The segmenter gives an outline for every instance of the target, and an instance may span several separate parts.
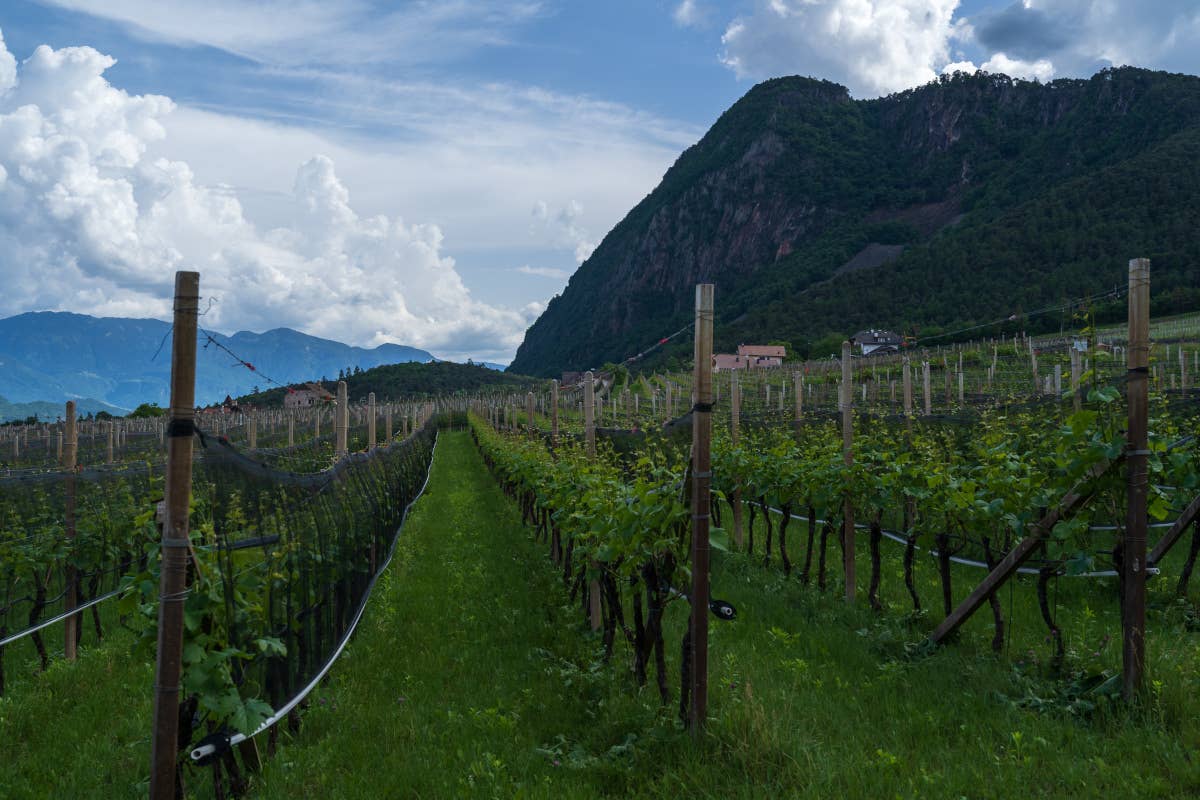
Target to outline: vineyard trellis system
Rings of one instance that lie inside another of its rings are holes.
[[[841,549],[847,599],[855,599],[856,531],[867,530],[867,603],[880,611],[881,541],[902,544],[904,579],[914,610],[925,610],[913,577],[918,549],[930,553],[936,565],[943,621],[928,633],[928,643],[941,644],[984,603],[993,611],[993,647],[1000,648],[1007,634],[998,589],[1017,573],[1035,576],[1039,610],[1059,659],[1064,649],[1050,594],[1059,576],[1115,577],[1124,616],[1124,697],[1133,698],[1142,679],[1146,576],[1158,573],[1165,554],[1192,527],[1193,543],[1178,573],[1177,592],[1185,593],[1200,546],[1200,403],[1194,380],[1200,348],[1186,330],[1171,330],[1170,341],[1150,358],[1147,261],[1130,262],[1130,334],[1086,328],[1076,337],[970,343],[881,358],[851,359],[848,344],[840,361],[809,363],[788,369],[732,370],[716,381],[713,411],[720,424],[712,449],[714,541],[724,542],[721,514],[732,509],[728,547],[752,554],[756,519],[767,535],[760,547],[765,566],[777,557],[784,573],[826,588],[830,539]],[[537,396],[493,395],[476,403],[475,432],[485,459],[545,542],[583,614],[601,628],[608,655],[619,632],[630,642],[637,683],[645,683],[663,604],[683,595],[663,585],[690,573],[688,516],[705,512],[685,502],[684,469],[696,411],[706,409],[701,388],[686,374],[623,377],[620,366]],[[988,571],[964,598],[956,593],[949,567],[956,561]],[[808,522],[802,561],[794,565],[787,545],[789,521]],[[667,702],[666,676],[660,670],[657,684]],[[1161,537],[1147,548],[1148,531]],[[687,718],[686,688],[680,712]],[[607,443],[596,458],[596,440]]]

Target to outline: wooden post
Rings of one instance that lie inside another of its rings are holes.
[[[850,342],[845,340],[842,344],[842,356],[841,360],[843,396],[841,406],[843,449],[843,462],[849,468],[853,463],[852,441],[853,437],[853,380]],[[847,493],[843,505],[843,546],[845,582],[845,599],[848,604],[853,604],[855,600],[856,578],[855,545],[855,533],[852,501]]]
[[[197,316],[199,301],[199,272],[176,272],[167,463],[164,505],[166,518],[163,524],[156,670],[153,711],[154,725],[152,740],[150,791],[150,800],[173,800],[176,795],[180,680],[183,643],[183,627],[187,582],[187,564],[189,549],[189,500],[192,472],[192,447],[195,424],[194,416]]]
[[[255,450],[257,446],[257,415],[251,414],[248,421],[248,442],[250,450]]]
[[[76,416],[76,405],[74,401],[67,401],[65,409],[65,444],[62,461],[63,468],[66,472],[65,481],[65,502],[64,529],[68,551],[73,550],[76,533],[76,488],[75,475],[78,447]],[[64,626],[64,655],[67,660],[75,660],[77,655],[77,645],[79,625],[79,615],[74,614],[66,618]],[[66,571],[64,610],[70,612],[76,608],[78,595],[78,572],[76,567],[68,563]]]
[[[551,382],[551,436],[553,445],[557,445],[559,433],[559,381],[556,379]]]
[[[908,429],[911,429],[911,420],[913,412],[913,393],[911,367],[908,357],[905,356],[902,369],[903,399],[905,424]]]
[[[107,450],[106,463],[112,464],[114,460],[114,446],[115,424],[112,420],[108,422]]]
[[[535,429],[534,422],[534,412],[535,400],[533,392],[531,391],[527,393],[526,403],[527,425],[527,434],[532,437]]]
[[[584,378],[584,412],[586,452],[589,457],[594,457],[596,452],[595,429],[595,411],[594,380],[592,371],[586,371]]]
[[[712,350],[714,299],[714,284],[699,284],[696,289],[694,367],[695,408],[693,412],[692,471],[692,582],[690,628],[691,662],[691,703],[689,722],[693,736],[698,737],[704,728],[707,712],[709,582],[710,543],[709,530],[711,467]]]
[[[319,447],[320,429],[322,411],[320,406],[315,408],[314,419],[314,447]]]
[[[794,410],[794,433],[798,441],[801,435],[803,408],[803,392],[804,388],[803,373],[798,371],[793,374]]]
[[[348,451],[349,408],[348,397],[348,389],[345,380],[338,382],[337,391],[337,406],[335,410],[336,417],[335,422],[336,439],[335,456],[340,458],[346,455]]]
[[[294,446],[295,442],[295,423],[294,412],[288,412],[288,447]]]
[[[1178,351],[1178,355],[1180,370],[1180,385],[1181,395],[1186,398],[1188,390],[1188,383],[1187,362],[1186,355],[1181,344]]]
[[[1123,585],[1123,696],[1128,701],[1134,700],[1142,684],[1145,661],[1145,602],[1148,471],[1148,398],[1147,369],[1149,361],[1149,309],[1150,259],[1140,258],[1129,261],[1128,327],[1129,363],[1126,380],[1128,413],[1127,430],[1127,517],[1122,559]]]
[[[731,443],[734,448],[739,447],[740,437],[740,423],[741,393],[738,368],[732,368],[730,372],[731,418]],[[744,540],[742,488],[738,485],[733,488],[731,499],[734,541],[737,549],[742,550]]]
[[[923,364],[923,381],[924,403],[924,416],[930,416],[932,412],[931,403],[931,382],[930,363],[926,360]]]
[[[596,454],[595,429],[595,410],[594,377],[592,371],[587,371],[584,376],[584,407],[586,451],[589,458],[594,458]],[[588,589],[589,595],[589,617],[592,630],[599,630],[602,626],[602,617],[600,587],[598,580],[592,579],[589,583]],[[598,568],[598,563],[594,559],[590,562],[594,569]]]
[[[1081,410],[1082,405],[1081,388],[1081,359],[1079,351],[1072,346],[1070,351],[1071,357],[1071,365],[1070,388],[1073,395],[1073,404],[1075,412]]]
[[[377,444],[377,417],[376,400],[374,392],[369,392],[368,397],[367,422],[368,444],[368,450],[372,450],[376,448]]]
[[[1053,392],[1057,398],[1061,398],[1062,392],[1062,368],[1061,364],[1056,364],[1054,367],[1053,384]]]
[[[387,443],[390,445],[393,440],[393,411],[392,404],[388,402],[385,412],[385,435]]]

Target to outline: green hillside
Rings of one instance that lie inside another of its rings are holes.
[[[618,224],[529,331],[510,369],[544,375],[626,358],[689,321],[696,282],[716,283],[718,348],[751,341],[785,340],[805,355],[823,338],[846,335],[864,326],[886,326],[926,335],[1013,316],[1026,331],[1060,327],[1064,316],[1026,316],[1031,312],[1123,285],[1129,257],[1152,257],[1155,315],[1200,308],[1200,269],[1194,232],[1200,222],[1200,78],[1121,67],[1088,78],[1042,84],[983,74],[958,74],[888,98],[856,102],[841,86],[793,76],[761,83],[725,113],[698,144],[684,152],[659,186]]]

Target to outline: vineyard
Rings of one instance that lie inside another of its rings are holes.
[[[356,707],[362,719],[379,719],[378,681],[393,672],[403,684],[489,658],[435,619],[444,603],[480,638],[493,626],[521,631],[509,668],[531,661],[551,682],[537,700],[496,671],[495,694],[510,692],[511,716],[473,693],[469,714],[496,726],[462,734],[472,747],[496,749],[527,725],[539,733],[521,754],[471,760],[467,778],[422,773],[426,793],[558,796],[672,795],[692,779],[721,797],[787,789],[802,778],[803,702],[830,716],[843,703],[888,731],[862,776],[811,766],[812,794],[938,794],[919,778],[937,773],[961,795],[972,791],[980,766],[899,769],[903,722],[873,714],[863,697],[916,720],[923,712],[897,696],[932,705],[961,693],[980,736],[995,738],[1007,720],[1044,719],[1041,762],[1058,770],[1041,793],[1103,794],[1125,784],[1105,765],[1067,767],[1050,755],[1051,741],[1077,730],[1092,759],[1120,760],[1114,730],[1128,728],[1158,749],[1193,735],[1200,621],[1190,582],[1200,548],[1200,333],[1190,319],[1153,323],[1134,311],[1137,289],[1131,266],[1131,327],[1096,329],[1084,316],[1074,334],[918,346],[894,355],[842,359],[712,373],[710,309],[697,308],[697,323],[660,340],[694,335],[697,367],[692,373],[635,374],[642,353],[568,384],[427,400],[351,403],[343,390],[328,408],[193,414],[150,420],[76,421],[70,406],[62,423],[3,427],[0,437],[0,702],[37,694],[66,662],[114,637],[142,666],[157,662],[152,786],[166,757],[170,793],[219,796],[274,792],[298,779],[277,763],[330,735],[324,693],[373,686]],[[396,599],[406,586],[381,579],[404,542],[400,532],[427,483],[440,503],[444,486],[484,468],[504,496],[481,501],[512,539],[492,539],[488,515],[422,506],[415,547],[454,546],[430,561],[403,554],[398,569],[431,594]],[[1200,775],[1160,749],[1137,756],[1170,778],[1141,774],[1137,791],[1150,795],[1200,788]],[[508,757],[535,769],[573,765],[579,782],[552,777],[536,784],[499,765]],[[1031,765],[1018,730],[990,769],[1010,777]],[[429,625],[427,654],[391,652],[379,625],[398,638]],[[178,614],[178,676],[163,678],[171,613]],[[488,688],[486,679],[461,688],[445,677],[446,700]],[[455,723],[452,711],[421,717],[428,726]],[[475,583],[495,594],[466,603]],[[863,735],[826,718],[850,742]],[[456,466],[435,469],[448,447]],[[442,636],[457,643],[436,660]],[[184,468],[186,492],[169,488]],[[354,724],[352,738],[379,736]]]

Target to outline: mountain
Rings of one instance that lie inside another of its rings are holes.
[[[986,73],[956,74],[906,92],[871,100],[855,100],[838,84],[795,76],[759,83],[722,115],[701,141],[683,153],[659,185],[611,231],[529,330],[509,369],[537,376],[593,367],[636,354],[692,320],[695,283],[716,283],[716,343],[719,350],[744,342],[785,341],[799,354],[825,355],[830,343],[865,327],[887,327],[929,336],[1008,318],[1027,329],[1071,324],[1062,311],[1042,311],[1087,294],[1101,294],[1126,284],[1129,257],[1152,257],[1152,311],[1156,314],[1200,308],[1200,122],[1200,78],[1121,67],[1088,78],[1039,84]],[[684,337],[666,355],[691,354]],[[1001,330],[992,326],[976,329],[984,336]]]
[[[380,401],[430,395],[441,395],[489,390],[526,390],[543,381],[528,377],[495,370],[481,363],[463,364],[445,361],[434,361],[427,363],[401,363],[378,366],[355,373],[345,378],[349,397],[356,401],[365,399],[372,391]],[[274,388],[266,391],[237,398],[239,403],[262,407],[277,407],[283,404],[286,389]],[[337,381],[324,381],[323,385],[332,395],[337,393]]]
[[[0,396],[0,423],[12,421],[23,421],[31,417],[36,417],[43,421],[53,421],[64,416],[65,411],[64,404],[45,401],[37,401],[18,403],[12,403]],[[124,414],[125,410],[90,399],[77,400],[77,414],[82,415],[94,414],[102,411],[112,414]]]
[[[99,318],[63,312],[31,312],[0,320],[0,394],[15,403],[38,400],[58,403],[70,399],[89,398],[128,410],[146,401],[166,407],[168,403],[171,347],[170,324],[154,319]],[[427,351],[389,343],[366,350],[282,328],[262,333],[239,332],[231,336],[212,333],[213,344],[200,334],[197,356],[196,403],[205,404],[270,386],[270,379],[284,384],[321,377],[336,377],[340,370],[433,359]],[[254,366],[255,372],[240,365],[222,346]]]

